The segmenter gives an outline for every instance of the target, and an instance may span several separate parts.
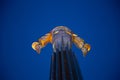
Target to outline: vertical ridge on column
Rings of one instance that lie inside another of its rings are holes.
[[[55,50],[57,51],[53,53],[51,59],[52,57],[51,62],[51,67],[50,70],[51,68],[50,73],[50,80],[83,80],[81,75],[79,65],[77,61],[77,59],[73,52],[72,51],[72,50],[67,49],[65,50],[61,50],[63,51]]]

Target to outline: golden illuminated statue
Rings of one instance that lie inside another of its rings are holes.
[[[37,42],[33,42],[32,44],[32,48],[36,51],[38,52],[36,53],[40,53],[41,49],[46,46],[47,43],[52,43],[54,52],[56,52],[56,49],[61,50],[59,49],[63,49],[63,50],[67,47],[69,50],[72,46],[72,42],[73,43],[80,49],[81,49],[81,50],[83,54],[83,56],[86,56],[87,52],[90,51],[90,47],[91,48],[89,44],[85,43],[85,41],[81,38],[79,37],[75,34],[68,28],[64,26],[58,26],[56,27],[51,31],[40,38],[39,38]]]

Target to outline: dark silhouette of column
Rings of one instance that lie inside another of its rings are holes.
[[[64,50],[58,51],[58,50],[52,54],[51,61],[50,76],[50,80],[83,80],[81,75],[79,65],[76,58],[75,54],[73,53],[71,49],[70,50],[66,49],[67,50],[62,51]]]

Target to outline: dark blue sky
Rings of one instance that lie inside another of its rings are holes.
[[[32,42],[37,40],[40,37],[48,32],[56,26],[63,25],[68,26],[73,32],[77,34],[81,37],[87,42],[90,43],[92,48],[88,55],[84,58],[82,55],[81,51],[73,45],[73,50],[77,56],[78,60],[84,80],[120,80],[119,73],[120,75],[120,59],[119,42],[120,38],[119,37],[120,32],[119,26],[120,28],[120,4],[119,0],[68,0],[60,1],[46,0],[42,1],[42,0],[37,1],[33,0],[1,0],[1,13],[0,11],[1,18],[0,33],[1,37],[0,42],[1,43],[0,50],[0,80],[48,80],[49,78],[50,64],[50,60],[52,52],[52,48],[51,44],[48,44],[42,51],[40,55],[37,54],[31,47]]]

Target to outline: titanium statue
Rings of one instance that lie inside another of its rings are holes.
[[[81,48],[81,50],[83,54],[83,56],[87,56],[85,55],[90,51],[90,47],[91,48],[89,44],[85,43],[83,39],[79,37],[75,34],[68,28],[64,26],[58,26],[56,27],[51,31],[40,38],[39,38],[37,42],[33,42],[32,44],[32,48],[38,53],[40,53],[41,49],[46,46],[46,44],[50,42],[51,44],[52,42],[54,52],[56,52],[57,48],[60,52],[62,48],[64,50],[65,50],[67,46],[68,49],[71,49],[72,45],[73,42],[80,50]]]

